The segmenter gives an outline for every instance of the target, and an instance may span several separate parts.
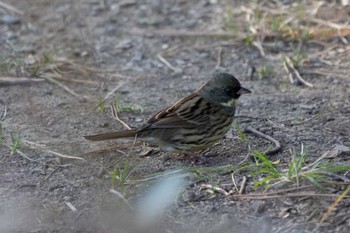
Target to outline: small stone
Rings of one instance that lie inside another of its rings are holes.
[[[67,201],[71,201],[73,199],[69,196],[65,196],[64,195],[63,200],[67,202]]]
[[[8,15],[4,15],[1,19],[0,17],[0,23],[6,24],[7,25],[11,25],[20,23],[20,18],[19,18],[15,16]]]
[[[116,29],[115,25],[109,25],[105,28],[107,29],[105,30],[107,35],[108,35],[112,36],[117,34],[117,27]]]
[[[138,123],[143,121],[142,118],[135,118],[135,122]]]
[[[130,48],[134,45],[132,45],[132,41],[129,39],[123,39],[125,40],[121,40],[115,47],[115,49],[121,49],[125,50]]]
[[[134,53],[133,60],[136,61],[141,61],[143,57],[143,53],[141,51],[137,51]]]
[[[118,4],[112,4],[110,7],[111,10],[115,12],[119,12],[120,8]]]

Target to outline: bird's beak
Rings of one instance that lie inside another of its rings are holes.
[[[243,95],[241,94],[246,94],[251,93],[251,91],[243,87],[242,86],[238,92],[238,94]]]

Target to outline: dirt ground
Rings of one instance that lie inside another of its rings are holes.
[[[318,8],[313,8],[316,1],[302,1],[294,7],[290,1],[230,1],[208,0],[193,1],[129,0],[120,1],[76,0],[31,0],[23,1],[9,0],[5,2],[16,9],[0,5],[0,77],[9,77],[13,81],[0,80],[0,121],[1,125],[0,170],[0,232],[174,232],[350,232],[350,207],[349,196],[342,199],[325,220],[320,222],[327,210],[349,185],[350,171],[326,174],[324,188],[316,187],[306,180],[301,183],[287,182],[271,187],[252,187],[263,174],[252,175],[250,170],[225,170],[229,165],[238,166],[254,150],[262,152],[274,144],[247,132],[245,141],[237,127],[207,153],[206,161],[155,151],[129,140],[98,142],[87,142],[82,136],[124,128],[112,116],[109,106],[116,101],[120,103],[118,116],[131,127],[139,126],[158,110],[191,93],[217,71],[234,74],[253,93],[241,97],[237,107],[237,121],[241,129],[251,126],[281,142],[282,150],[267,157],[282,169],[292,162],[291,150],[300,151],[303,146],[307,151],[307,163],[312,163],[327,153],[321,164],[349,165],[350,129],[350,56],[349,35],[310,39],[306,42],[261,33],[249,42],[250,37],[240,38],[249,33],[248,14],[253,5],[260,4],[262,13],[266,9],[273,11],[275,4],[284,9],[305,7],[305,16],[310,9],[318,9],[314,17],[327,22],[333,21],[343,25],[349,20],[350,8],[334,1],[325,2]],[[283,57],[298,55],[304,59],[297,68],[303,79],[314,86],[310,87],[297,81],[291,83],[287,72],[283,65]],[[245,176],[247,179],[243,193],[239,195],[234,183],[240,188]],[[20,78],[30,78],[30,82],[12,83]],[[163,174],[176,174],[164,182]],[[343,150],[333,151],[334,146],[342,146]],[[250,156],[245,163],[255,164]],[[124,199],[113,193],[111,189],[116,190]],[[173,182],[183,176],[181,183]],[[254,197],[252,193],[267,194]],[[15,148],[17,138],[21,145]],[[164,203],[171,197],[171,204]]]

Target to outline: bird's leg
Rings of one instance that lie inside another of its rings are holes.
[[[195,152],[188,152],[180,153],[176,156],[178,159],[185,160],[190,160],[192,164],[198,162],[200,164],[205,164],[209,162],[208,158],[203,154],[209,151],[209,149],[204,149],[206,150],[203,150]]]

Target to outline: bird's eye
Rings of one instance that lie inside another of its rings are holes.
[[[225,93],[230,96],[234,93],[233,92],[232,88],[225,88]]]

